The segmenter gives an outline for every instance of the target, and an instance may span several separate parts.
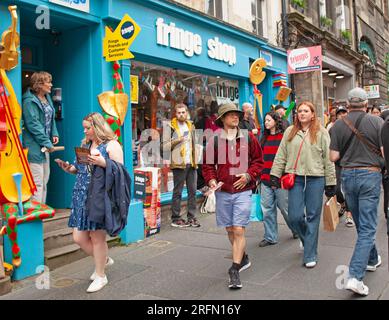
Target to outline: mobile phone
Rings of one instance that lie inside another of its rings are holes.
[[[189,135],[189,131],[185,131],[183,135],[185,137]]]

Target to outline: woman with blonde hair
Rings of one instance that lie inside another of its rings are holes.
[[[93,281],[86,292],[95,292],[103,288],[108,282],[105,272],[105,267],[114,264],[113,259],[108,256],[108,247],[106,241],[106,232],[104,225],[93,222],[88,219],[88,215],[86,211],[86,205],[88,194],[88,188],[94,171],[92,166],[106,167],[106,161],[108,158],[117,162],[123,165],[123,153],[122,148],[118,142],[117,138],[101,114],[94,112],[86,116],[83,120],[82,124],[85,136],[82,142],[82,146],[90,149],[89,164],[79,164],[76,160],[73,164],[57,159],[55,160],[64,171],[72,174],[76,174],[76,180],[73,190],[71,212],[68,225],[73,228],[73,236],[74,240],[88,255],[93,256],[95,264],[95,271],[89,279]]]
[[[47,189],[47,184],[49,180],[50,170],[50,161],[48,152],[43,153],[41,150],[45,146],[51,153],[53,146],[59,142],[59,137],[55,122],[55,110],[50,95],[52,84],[52,77],[48,72],[41,71],[33,73],[30,79],[30,86],[23,95],[23,106],[22,110],[23,124],[23,146],[29,149],[28,156],[28,160],[37,190],[32,199],[42,203],[46,203]]]
[[[288,216],[290,224],[294,231],[297,232],[304,250],[304,255],[303,262],[306,268],[312,268],[316,266],[318,257],[317,252],[319,228],[323,202],[323,192],[328,197],[334,196],[336,192],[336,178],[334,165],[329,158],[329,151],[330,137],[327,130],[321,126],[317,117],[314,105],[310,102],[306,101],[300,104],[297,108],[297,117],[295,120],[294,125],[289,127],[285,132],[272,167],[270,179],[272,187],[276,188],[280,188],[280,178],[285,173],[296,174],[294,186],[288,191]]]

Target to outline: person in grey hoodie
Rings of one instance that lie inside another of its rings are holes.
[[[47,184],[49,180],[50,168],[49,152],[54,151],[53,146],[59,142],[59,137],[54,118],[55,114],[55,110],[50,95],[52,84],[52,76],[46,72],[35,72],[31,77],[30,82],[30,86],[24,94],[23,99],[22,117],[23,123],[22,138],[23,136],[23,146],[28,149],[28,160],[37,190],[32,199],[42,203],[46,203],[47,188]],[[42,147],[47,147],[48,152],[41,152]]]

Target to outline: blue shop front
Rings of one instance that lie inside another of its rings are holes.
[[[274,84],[275,75],[287,74],[286,53],[270,45],[264,40],[226,24],[167,1],[148,0],[80,1],[76,4],[63,0],[18,0],[18,6],[21,60],[17,68],[11,71],[9,75],[20,101],[31,74],[38,70],[45,70],[53,74],[53,84],[57,94],[61,95],[61,106],[56,115],[57,126],[60,134],[60,144],[65,146],[66,150],[52,156],[51,171],[48,193],[48,204],[56,208],[69,208],[74,178],[58,168],[52,160],[57,157],[70,161],[74,160],[74,147],[79,145],[83,137],[82,120],[88,113],[101,110],[97,97],[100,93],[113,89],[112,64],[105,61],[102,48],[106,25],[115,28],[126,13],[140,26],[141,30],[130,49],[136,58],[121,61],[121,70],[126,92],[131,98],[122,133],[126,166],[132,174],[144,161],[136,150],[142,132],[146,129],[160,129],[162,121],[171,118],[176,103],[183,102],[188,105],[192,121],[201,112],[208,116],[217,111],[218,106],[226,102],[232,102],[240,106],[244,102],[253,100],[253,88],[249,81],[249,69],[252,62],[263,55],[268,62],[266,79],[258,86],[263,96],[263,113],[269,111],[270,105],[276,103],[274,99],[278,89]],[[171,202],[172,176],[167,165],[161,164],[161,180],[162,204]],[[10,24],[7,7],[12,1],[3,1],[0,5],[0,29],[5,30]],[[49,14],[49,22],[44,18]]]

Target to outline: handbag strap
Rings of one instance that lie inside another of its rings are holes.
[[[304,137],[301,143],[297,157],[295,162],[294,169],[294,173],[296,170],[298,162],[301,152],[307,133],[308,135],[308,130],[304,135]]]
[[[382,154],[380,150],[366,139],[352,124],[349,119],[344,118],[341,120],[343,120],[356,136],[360,141],[366,145],[369,149],[371,151],[377,155],[381,156],[382,158]]]

